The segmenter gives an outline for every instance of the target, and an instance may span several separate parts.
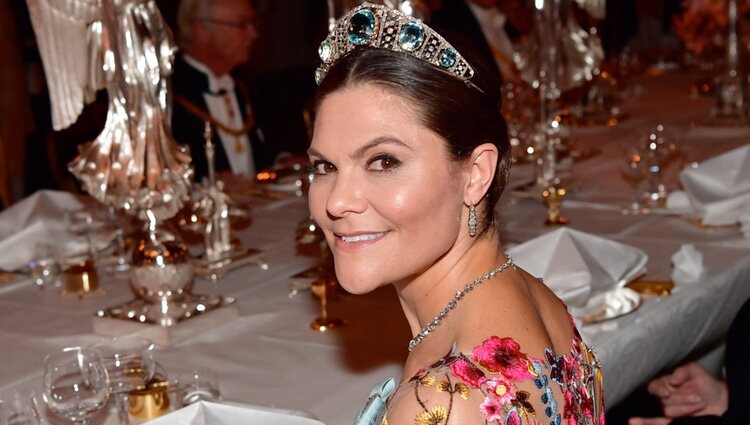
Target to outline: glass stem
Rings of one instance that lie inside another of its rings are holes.
[[[117,396],[117,407],[120,425],[130,425],[130,420],[128,410],[128,397],[126,393],[124,393]]]

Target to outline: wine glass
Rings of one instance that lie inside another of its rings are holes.
[[[120,424],[129,424],[128,403],[127,396],[130,391],[143,389],[152,378],[154,374],[155,362],[153,354],[154,348],[154,343],[148,339],[137,337],[120,337],[96,344],[92,347],[100,352],[104,366],[107,370],[109,377],[109,391],[116,397]]]
[[[10,395],[6,395],[6,400],[0,400],[0,424],[9,425],[42,425],[43,421],[38,409],[35,391],[27,391],[16,389]]]
[[[77,425],[85,425],[93,414],[101,409],[107,402],[110,394],[108,375],[99,352],[90,348],[72,347],[65,349],[61,352],[50,355],[45,358],[44,388],[43,397],[46,404],[51,411]]]
[[[637,214],[647,213],[647,209],[643,206],[643,195],[640,189],[641,185],[649,176],[649,168],[645,152],[638,146],[626,146],[624,150],[624,155],[625,163],[623,164],[622,173],[631,186],[632,190],[629,208],[624,211],[624,213]]]
[[[677,138],[671,129],[660,123],[659,123],[641,139],[641,148],[645,151],[648,162],[649,170],[647,197],[650,206],[665,207],[668,194],[667,184],[665,182],[665,169],[671,162],[677,158]]]
[[[29,263],[30,276],[36,285],[41,289],[53,286],[56,287],[60,286],[60,279],[61,269],[57,254],[54,246],[48,243],[36,243],[34,249],[34,257]]]
[[[181,392],[181,401],[184,406],[201,401],[209,401],[214,402],[221,401],[222,397],[219,388],[219,384],[218,375],[213,371],[197,369],[192,369],[191,371],[181,374],[177,379],[178,385]]]

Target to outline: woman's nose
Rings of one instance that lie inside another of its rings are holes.
[[[364,195],[364,190],[356,176],[339,174],[334,182],[326,204],[328,214],[335,218],[340,218],[351,214],[363,213],[367,207],[367,202]]]

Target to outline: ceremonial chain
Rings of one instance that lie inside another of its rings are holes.
[[[478,285],[492,278],[509,267],[514,266],[512,259],[509,255],[507,261],[496,268],[466,284],[462,289],[456,292],[454,299],[449,302],[446,307],[441,310],[438,315],[433,318],[409,343],[408,348],[410,352],[415,348],[431,333],[436,329],[439,325],[464,297]]]
[[[205,111],[182,96],[174,95],[174,100],[183,107],[190,113],[198,117],[203,121],[208,121],[215,127],[233,136],[238,137],[246,134],[251,131],[256,123],[252,114],[245,121],[243,126],[238,128],[231,127],[219,121],[213,117],[206,111]]]

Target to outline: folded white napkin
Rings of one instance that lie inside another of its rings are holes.
[[[560,228],[507,250],[516,263],[533,275],[539,277],[567,304],[572,307],[582,307],[592,297],[622,286],[644,272],[648,257],[646,253],[639,249],[610,240],[568,228]]]
[[[746,204],[744,209],[738,220],[740,225],[740,229],[745,238],[750,238],[750,204]]]
[[[681,182],[689,197],[692,204],[702,218],[703,225],[724,225],[737,223],[742,206],[750,200],[750,143],[739,148],[730,151],[700,163],[698,167],[684,170],[680,174]]]
[[[58,255],[82,253],[86,248],[85,241],[77,240],[71,236],[67,230],[63,217],[65,210],[81,209],[83,205],[75,196],[66,192],[43,190],[36,193],[11,206],[0,214],[0,269],[7,270],[16,270],[28,264],[31,259],[40,254],[35,251],[40,244],[52,245]]]
[[[687,193],[683,190],[674,190],[668,194],[666,201],[666,209],[673,212],[680,213],[689,213],[694,211],[691,203],[690,198]]]
[[[677,253],[672,256],[673,269],[671,279],[677,285],[691,284],[699,281],[705,275],[706,271],[703,262],[703,254],[695,248],[693,244],[684,244]]]
[[[151,425],[240,425],[253,424],[276,425],[324,425],[320,421],[307,417],[304,413],[255,406],[236,404],[220,404],[202,401],[177,410],[147,423]]]

